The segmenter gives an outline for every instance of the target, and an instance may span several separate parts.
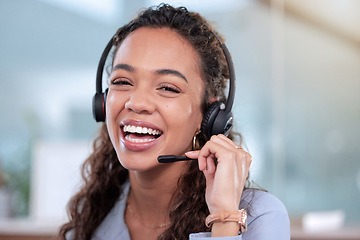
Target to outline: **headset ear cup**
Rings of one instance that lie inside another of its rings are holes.
[[[212,132],[213,126],[213,124],[220,110],[221,103],[219,102],[213,102],[207,109],[203,117],[202,123],[201,126],[201,132],[204,133],[208,140],[213,134],[213,130]]]
[[[98,122],[104,122],[105,120],[105,100],[106,94],[102,93],[96,93],[93,98],[92,105],[93,115],[94,119]]]
[[[212,128],[212,134],[214,135],[218,134],[222,134],[226,136],[228,136],[233,126],[233,116],[231,112],[227,112],[223,110],[220,110],[214,121]]]

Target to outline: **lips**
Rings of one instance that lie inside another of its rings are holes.
[[[127,140],[134,143],[144,143],[153,141],[159,137],[162,133],[160,130],[150,128],[146,127],[131,125],[124,125],[122,130],[123,130],[126,141]]]
[[[133,151],[143,151],[148,149],[155,145],[161,137],[163,133],[160,129],[153,124],[148,122],[133,120],[124,120],[121,125],[122,135],[121,141],[126,148]]]

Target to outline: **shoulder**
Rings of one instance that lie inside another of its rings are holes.
[[[268,192],[260,190],[254,189],[247,189],[243,192],[241,201],[240,208],[249,208],[250,215],[258,216],[258,215],[275,212],[276,213],[288,215],[287,212],[286,208],[282,202],[276,197],[272,194]]]
[[[260,235],[269,239],[290,239],[290,223],[288,214],[286,208],[282,202],[276,197],[270,193],[264,191],[252,189],[246,189],[243,193],[241,202],[240,207],[246,209],[248,213],[248,232],[244,235]]]

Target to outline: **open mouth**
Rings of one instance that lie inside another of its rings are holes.
[[[145,127],[129,125],[124,125],[122,129],[126,140],[127,140],[134,143],[145,143],[150,142],[155,140],[162,135],[162,131],[155,129]]]

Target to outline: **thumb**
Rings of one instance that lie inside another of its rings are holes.
[[[207,169],[205,169],[202,171],[205,177],[206,181],[206,186],[211,189],[214,181],[214,174],[208,171],[210,170]]]
[[[207,185],[208,186],[212,185],[212,184],[214,180],[214,173],[212,173],[208,171],[206,161],[198,161],[200,171],[202,171],[206,179]],[[196,150],[198,151],[194,151],[186,152],[185,155],[190,158],[194,159],[198,159],[200,152],[200,150]]]

